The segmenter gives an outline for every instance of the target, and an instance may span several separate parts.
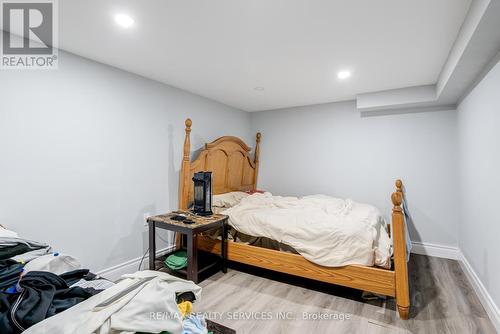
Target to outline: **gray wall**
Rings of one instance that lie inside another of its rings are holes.
[[[413,221],[410,225],[411,238],[415,241],[453,246],[457,246],[457,236],[458,216],[456,208],[457,198],[456,151],[456,111],[429,112],[371,117],[360,117],[353,102],[344,102],[256,113],[252,115],[252,129],[262,133],[259,187],[277,194],[300,195],[319,193],[352,198],[357,201],[371,203],[383,210],[384,215],[389,218],[391,207],[390,195],[394,190],[394,180],[399,177],[404,181]]]
[[[96,271],[141,256],[147,248],[146,229],[143,225],[143,214],[161,213],[177,207],[178,172],[180,168],[184,135],[184,119],[189,116],[193,119],[192,146],[198,148],[222,134],[235,134],[252,143],[254,137],[249,133],[250,115],[240,111],[183,91],[69,54],[60,52],[59,71],[0,71],[0,172],[2,179],[0,186],[0,222],[29,238],[48,242],[58,250],[76,256],[87,266]],[[168,241],[168,236],[163,234],[162,238]]]
[[[500,305],[500,287],[498,283],[500,275],[500,220],[498,214],[500,183],[500,62],[488,74],[459,106],[458,110],[460,185],[460,204],[461,214],[459,234],[459,247],[490,294],[497,305]]]

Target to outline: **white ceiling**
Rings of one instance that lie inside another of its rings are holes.
[[[169,84],[247,111],[255,111],[354,99],[357,94],[405,87],[435,84],[448,55],[472,0],[348,0],[176,0],[65,0],[60,2],[60,48],[76,54]],[[134,27],[126,30],[116,25],[113,18],[116,13],[127,13],[135,19]],[[336,72],[344,69],[352,70],[352,77],[344,81],[337,79]],[[264,87],[264,91],[256,91],[254,87]]]

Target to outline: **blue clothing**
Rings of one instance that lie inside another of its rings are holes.
[[[203,317],[198,317],[195,315],[191,314],[183,319],[183,329],[182,334],[207,334],[208,332],[206,325],[206,323]]]

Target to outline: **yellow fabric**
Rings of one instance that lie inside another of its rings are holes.
[[[185,301],[178,304],[178,307],[183,317],[184,317],[188,314],[192,312],[192,303],[189,301]]]

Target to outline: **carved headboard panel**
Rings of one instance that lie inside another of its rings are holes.
[[[181,170],[179,202],[180,209],[187,209],[193,201],[193,185],[192,178],[194,173],[200,171],[212,171],[212,186],[214,194],[220,194],[233,191],[247,191],[256,189],[259,161],[259,148],[261,136],[258,132],[256,138],[255,156],[253,160],[249,154],[251,148],[248,146],[239,138],[231,136],[225,136],[205,145],[205,147],[193,161],[190,160],[190,136],[192,121],[188,118],[185,122],[186,127],[185,132],[184,152]]]

